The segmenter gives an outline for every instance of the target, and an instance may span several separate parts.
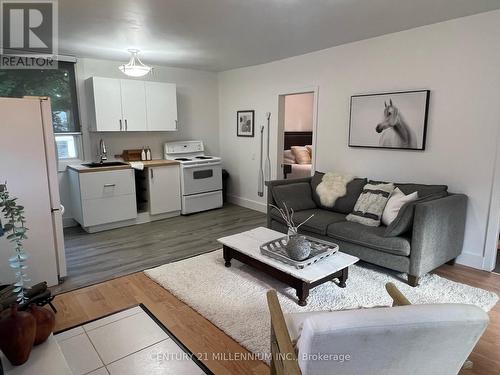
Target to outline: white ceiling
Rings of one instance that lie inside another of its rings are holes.
[[[258,64],[306,53],[350,42],[500,8],[500,0],[59,0],[59,27],[60,53],[71,54],[81,57],[90,57],[128,61],[127,48],[141,49],[143,61],[152,64],[176,66],[217,71]]]

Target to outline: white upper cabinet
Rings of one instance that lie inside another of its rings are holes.
[[[119,131],[123,129],[121,92],[120,80],[108,78],[95,77],[88,79],[87,83],[91,98],[91,103],[93,106],[94,121],[92,125],[92,130],[97,131]]]
[[[173,131],[177,130],[177,104],[176,85],[171,83],[151,82],[147,81],[145,84],[147,115],[147,127],[149,131]]]
[[[146,101],[145,92],[145,86],[143,81],[125,80],[120,80],[121,90],[122,113],[124,130],[127,131],[147,131]]]
[[[177,101],[175,84],[154,82],[96,77],[87,79],[87,88],[90,95],[91,113],[93,120],[91,130],[100,132],[113,131],[177,131]]]

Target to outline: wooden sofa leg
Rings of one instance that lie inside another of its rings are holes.
[[[456,258],[453,259],[445,263],[448,265],[453,265],[451,266],[455,265],[456,261]]]
[[[413,287],[414,287],[418,286],[420,278],[418,276],[408,275],[408,284]]]

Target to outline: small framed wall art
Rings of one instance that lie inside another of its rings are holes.
[[[237,111],[237,136],[242,137],[254,137],[254,133],[255,123],[254,125],[255,111],[253,110],[244,110],[240,111]]]

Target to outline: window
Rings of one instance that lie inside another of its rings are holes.
[[[76,93],[75,64],[71,62],[58,61],[58,69],[39,70],[31,69],[24,69],[0,70],[0,97],[47,96],[51,98],[53,125],[58,152],[59,159],[70,159],[79,157],[80,144],[80,126]]]

